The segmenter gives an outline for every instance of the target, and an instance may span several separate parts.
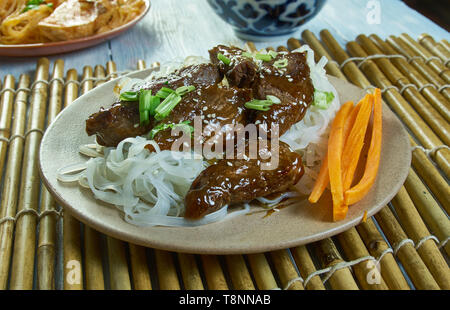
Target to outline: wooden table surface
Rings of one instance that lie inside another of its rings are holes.
[[[112,60],[116,62],[118,70],[134,69],[138,60],[143,59],[148,63],[173,59],[193,55],[200,55],[207,56],[207,50],[218,43],[230,43],[242,45],[243,41],[237,38],[230,26],[223,21],[214,13],[205,0],[151,0],[152,7],[146,17],[135,27],[117,38],[85,50],[48,57],[52,60],[59,58],[65,59],[65,69],[75,68],[80,72],[85,65],[94,66]],[[374,33],[385,39],[388,35],[398,35],[404,32],[415,38],[425,31],[437,40],[446,39],[450,37],[448,32],[417,12],[411,9],[399,0],[329,0],[320,13],[292,36],[299,38],[301,31],[308,29],[318,35],[319,31],[326,28],[331,31],[334,37],[342,44],[354,39],[359,34],[369,34]],[[0,79],[9,73],[17,77],[22,73],[32,72],[35,68],[37,58],[26,58],[0,57]],[[380,11],[380,24],[369,24],[367,17],[378,4]],[[283,37],[274,41],[260,42],[255,45],[260,48],[270,45],[274,46],[285,45],[287,38]]]

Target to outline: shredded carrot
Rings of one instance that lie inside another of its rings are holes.
[[[345,146],[342,159],[343,177],[343,182],[344,190],[347,190],[351,187],[362,150],[367,129],[372,111],[373,103],[373,95],[369,94],[364,97],[361,101],[361,107],[347,140]]]
[[[318,176],[316,180],[312,191],[308,199],[311,203],[315,203],[319,200],[329,183],[328,160],[328,151],[323,160]],[[344,127],[343,133],[344,137],[344,141],[346,141],[349,135],[357,116],[361,106],[361,101],[352,109],[350,116],[347,120]]]
[[[374,98],[374,107],[373,120],[372,135],[366,163],[364,172],[362,177],[358,184],[351,188],[345,191],[345,204],[350,205],[359,201],[367,194],[374,183],[378,172],[381,152],[382,134],[382,103],[381,92],[379,89],[375,89]]]
[[[328,166],[331,192],[333,203],[333,220],[335,221],[340,220],[345,218],[349,206],[344,203],[344,192],[342,176],[342,154],[345,142],[344,139],[343,132],[346,120],[353,106],[353,102],[346,102],[338,112],[332,124],[328,145]]]

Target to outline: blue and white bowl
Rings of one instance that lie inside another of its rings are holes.
[[[233,27],[237,35],[242,38],[248,40],[265,40],[291,34],[297,30],[320,11],[327,0],[207,0],[210,5],[216,13],[219,16]]]

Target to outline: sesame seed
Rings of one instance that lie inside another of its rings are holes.
[[[203,109],[203,111],[206,111],[208,108],[208,106],[204,106]]]

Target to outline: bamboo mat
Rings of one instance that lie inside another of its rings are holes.
[[[317,60],[324,55],[330,60],[326,67],[328,73],[367,89],[378,87],[382,89],[385,102],[400,118],[410,133],[413,156],[410,172],[404,185],[392,201],[375,216],[349,230],[334,237],[303,246],[268,253],[224,256],[183,254],[141,247],[108,237],[80,223],[61,209],[42,185],[37,171],[38,151],[43,132],[63,107],[67,106],[81,94],[120,74],[113,62],[93,67],[86,66],[80,71],[69,69],[64,77],[64,63],[60,60],[55,61],[50,72],[51,63],[45,58],[38,61],[33,78],[23,73],[17,81],[9,74],[1,81],[0,132],[0,174],[2,178],[0,217],[0,289],[181,289],[248,290],[282,289],[297,290],[352,289],[377,290],[450,289],[450,275],[448,263],[450,227],[448,215],[450,207],[450,187],[448,181],[450,173],[450,88],[450,47],[447,41],[437,42],[427,34],[415,40],[405,34],[383,40],[376,36],[360,36],[342,48],[327,30],[322,30],[319,38],[309,31],[302,32],[302,42],[294,38],[288,39],[287,46],[273,47],[278,50],[295,49],[305,42],[316,51]],[[139,61],[137,69],[145,68],[145,62]],[[251,50],[255,47],[249,42],[246,47]]]

